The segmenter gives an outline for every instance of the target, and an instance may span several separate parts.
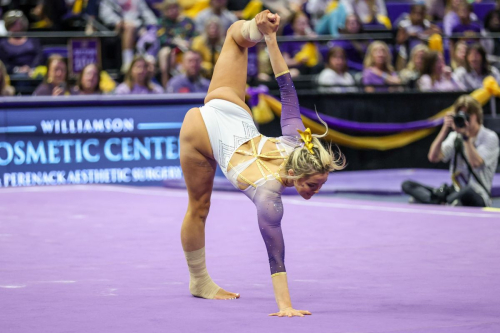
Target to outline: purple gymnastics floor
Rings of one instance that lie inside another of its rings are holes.
[[[186,193],[182,190],[109,186],[64,186],[0,190],[0,333],[83,332],[113,333],[146,332],[350,332],[459,333],[464,332],[499,333],[500,327],[500,213],[476,209],[425,206],[321,197],[306,201],[294,196],[285,196],[285,216],[282,224],[286,242],[286,264],[293,303],[296,308],[310,310],[314,315],[303,318],[280,318],[266,316],[276,310],[265,249],[257,225],[253,205],[242,193],[214,192],[211,212],[207,222],[207,262],[210,274],[220,286],[243,295],[237,300],[217,301],[194,298],[188,293],[188,275],[179,238],[180,227],[186,205]]]

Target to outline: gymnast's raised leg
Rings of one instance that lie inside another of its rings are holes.
[[[207,130],[202,117],[198,108],[193,108],[186,114],[180,134],[180,159],[189,197],[188,208],[181,229],[181,239],[190,273],[190,291],[195,296],[210,299],[228,299],[239,298],[239,294],[225,291],[212,280],[207,271],[205,261],[205,223],[209,212],[211,195],[216,166]],[[234,103],[250,111],[244,102],[247,70],[247,48],[256,44],[248,39],[251,36],[256,40],[262,37],[256,28],[255,24],[250,27],[248,21],[238,21],[230,27],[220,56],[216,65],[213,77],[205,103],[213,99],[223,99]],[[266,12],[258,15],[257,19],[265,19]],[[247,39],[243,38],[242,32],[246,35]]]

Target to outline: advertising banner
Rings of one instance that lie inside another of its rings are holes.
[[[124,183],[150,185],[159,185],[163,180],[183,178],[179,158],[179,132],[184,116],[189,109],[200,105],[195,104],[127,106],[86,106],[0,109],[0,187],[35,186],[42,185]]]

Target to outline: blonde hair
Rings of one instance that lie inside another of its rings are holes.
[[[426,55],[430,50],[429,47],[428,47],[424,44],[417,44],[412,50],[410,54],[410,60],[406,67],[407,71],[408,70],[414,71],[416,69],[415,64],[415,58],[417,54],[418,53],[423,51]]]
[[[374,66],[375,62],[374,61],[373,53],[376,48],[381,47],[383,48],[386,55],[385,68],[385,72],[390,72],[390,73],[394,72],[394,68],[392,65],[392,57],[388,47],[386,43],[381,41],[373,41],[369,46],[365,56],[363,64],[365,69]]]
[[[295,179],[306,178],[318,173],[321,174],[327,173],[344,169],[346,165],[345,157],[338,149],[338,154],[335,154],[330,143],[326,148],[319,139],[325,136],[328,131],[328,125],[321,119],[316,111],[319,120],[322,122],[326,129],[323,135],[312,134],[313,155],[305,145],[297,148],[290,154],[285,164],[286,170],[293,170],[295,176],[286,176],[290,179]]]

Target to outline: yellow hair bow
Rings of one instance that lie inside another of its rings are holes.
[[[301,137],[302,141],[303,141],[305,146],[308,150],[310,153],[314,155],[314,153],[313,149],[314,145],[312,142],[312,134],[310,128],[307,128],[305,131],[297,130]]]

